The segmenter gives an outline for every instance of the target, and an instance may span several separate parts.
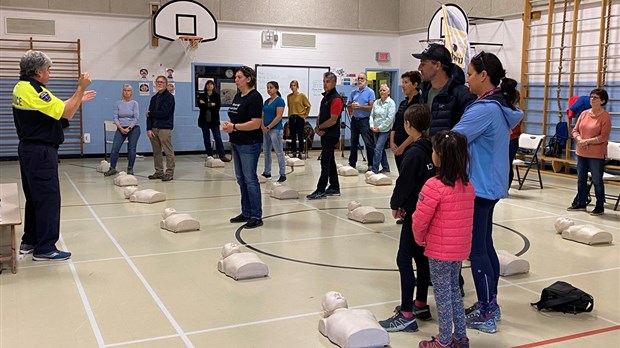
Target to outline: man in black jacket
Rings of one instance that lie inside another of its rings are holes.
[[[431,112],[432,117],[429,132],[431,136],[442,130],[449,130],[453,128],[460,119],[463,114],[466,107],[476,99],[475,95],[469,92],[469,88],[464,85],[465,81],[465,77],[462,69],[452,63],[452,55],[444,45],[433,43],[428,46],[421,54],[413,54],[413,57],[421,60],[418,69],[421,73],[423,82],[422,84],[421,103],[427,104]]]
[[[147,112],[147,136],[149,137],[153,150],[155,173],[147,177],[150,179],[160,179],[163,181],[169,181],[173,180],[175,165],[175,161],[172,140],[172,132],[174,121],[175,98],[167,89],[168,81],[165,76],[158,76],[156,79],[156,87],[157,93],[151,98],[149,108]],[[162,152],[162,147],[166,157],[166,171],[164,172]]]

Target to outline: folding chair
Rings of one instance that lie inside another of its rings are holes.
[[[620,161],[620,142],[613,142],[609,141],[607,148],[607,159],[611,161],[612,160]],[[603,182],[611,181],[616,182],[620,182],[620,175],[612,174],[604,170],[603,177]],[[613,210],[617,210],[620,202],[620,193],[617,197],[614,195],[606,194],[606,197],[610,197],[613,199],[617,199]],[[593,184],[591,178],[591,174],[589,171],[588,175],[589,179],[588,190],[588,197],[591,201],[590,194],[591,188]]]
[[[114,137],[114,133],[115,133],[117,129],[116,125],[113,121],[109,120],[105,120],[104,123],[104,158],[107,162],[108,158],[108,152],[107,148],[108,144],[112,147]],[[126,145],[128,142],[127,138],[124,142]]]
[[[526,180],[528,174],[532,166],[536,166],[540,188],[543,189],[543,185],[540,170],[540,162],[538,156],[538,154],[541,148],[545,135],[537,135],[522,133],[519,139],[519,148],[518,153],[525,155],[523,160],[519,159],[515,159],[512,164],[515,166],[520,191]],[[526,167],[526,171],[521,179],[519,168],[521,167]]]

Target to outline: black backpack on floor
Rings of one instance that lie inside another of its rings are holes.
[[[594,305],[594,300],[592,296],[579,289],[572,286],[572,285],[562,281],[558,281],[550,286],[542,290],[540,301],[530,304],[540,311],[545,310],[556,311],[566,313],[571,313],[575,314],[583,312],[592,312]]]

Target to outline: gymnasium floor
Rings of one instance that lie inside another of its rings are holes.
[[[135,163],[141,189],[150,188],[167,193],[167,201],[150,205],[130,203],[123,198],[122,189],[114,186],[112,180],[95,171],[97,159],[68,159],[61,162],[59,170],[62,193],[61,247],[70,250],[74,257],[66,263],[33,262],[29,256],[19,262],[16,276],[5,268],[0,277],[0,347],[270,347],[336,347],[317,331],[323,293],[337,289],[347,298],[350,307],[369,309],[380,320],[388,318],[399,301],[399,281],[395,260],[400,228],[391,218],[388,201],[394,186],[374,187],[364,183],[363,177],[341,177],[342,196],[313,201],[304,199],[314,189],[320,169],[316,153],[312,153],[306,167],[288,174],[288,185],[300,191],[301,199],[279,201],[263,193],[264,226],[253,230],[238,230],[240,225],[227,222],[240,211],[239,193],[231,163],[221,170],[203,167],[204,157],[198,155],[178,156],[174,182],[148,181],[145,177],[153,172],[151,157]],[[501,318],[496,335],[469,330],[472,347],[620,347],[620,212],[607,203],[605,216],[593,217],[584,212],[566,212],[577,187],[574,178],[543,175],[544,190],[529,182],[520,192],[514,184],[509,197],[496,205],[494,237],[496,248],[522,254],[532,264],[529,274],[500,279]],[[216,271],[222,245],[236,241],[237,237],[272,256],[260,255],[271,271],[268,278],[238,282]],[[539,299],[541,290],[557,280],[566,281],[595,296],[595,311],[581,314],[539,313],[528,304]],[[564,240],[554,232],[553,223],[558,216],[568,216],[579,224],[593,224],[614,234],[613,245],[591,246]],[[201,222],[201,231],[176,234],[159,229],[162,211],[168,206],[190,214]],[[346,205],[352,199],[381,209],[387,216],[386,223],[363,225],[346,218]],[[437,333],[437,319],[420,323],[419,333],[390,333],[391,347],[416,347],[419,341]],[[0,162],[0,183],[21,182],[17,162]],[[476,300],[469,270],[464,270],[467,306]],[[608,187],[608,192],[618,194],[620,187]],[[431,312],[437,316],[431,290]],[[122,157],[118,168],[127,164]]]

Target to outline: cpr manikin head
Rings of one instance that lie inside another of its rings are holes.
[[[334,291],[328,291],[324,296],[322,303],[323,311],[324,313],[324,317],[329,317],[335,310],[340,309],[344,309],[348,308],[348,304],[347,304],[346,300],[341,293]]]
[[[223,258],[225,258],[235,253],[241,253],[239,245],[236,244],[231,242],[224,245],[221,252]]]

